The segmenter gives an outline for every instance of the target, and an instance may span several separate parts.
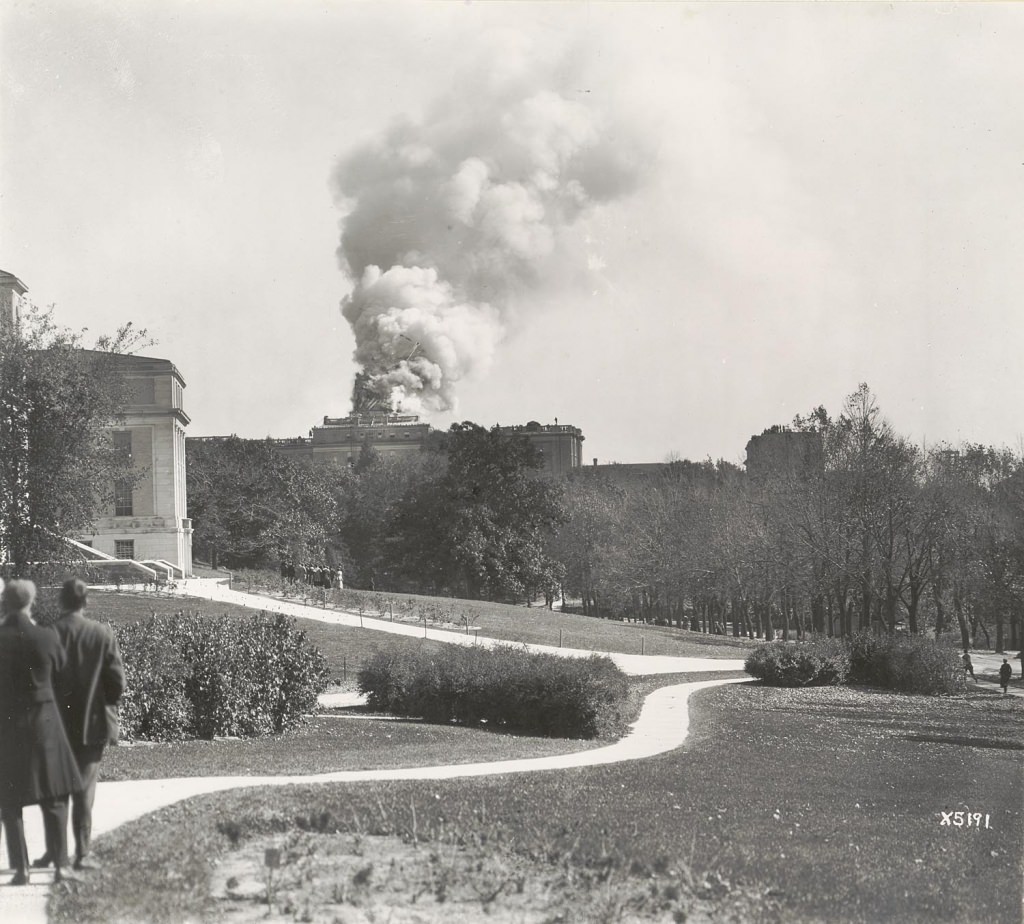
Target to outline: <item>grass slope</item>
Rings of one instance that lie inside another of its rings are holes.
[[[558,645],[561,628],[562,647],[607,652],[639,653],[697,657],[743,659],[753,644],[747,640],[705,635],[667,627],[639,626],[577,615],[477,601],[456,601],[460,607],[465,606],[481,635],[511,642]],[[411,645],[427,651],[439,650],[444,643],[426,639],[412,639],[368,628],[338,626],[303,617],[295,622],[327,659],[333,681],[352,686],[360,666],[378,651],[404,649]],[[255,611],[243,606],[188,597],[177,597],[143,592],[92,590],[87,615],[117,625],[144,620],[152,614],[171,614],[184,610],[249,619]],[[374,621],[367,615],[364,620],[368,626]],[[416,598],[436,602],[436,598]]]
[[[562,916],[561,920],[665,920],[666,901],[685,914],[679,889],[720,911],[690,920],[817,922],[950,922],[1019,920],[1021,901],[1024,707],[1019,701],[981,696],[936,698],[825,688],[794,691],[742,685],[698,692],[688,746],[657,758],[575,771],[440,782],[305,786],[215,794],[164,810],[101,839],[97,850],[106,867],[70,892],[53,894],[50,920],[80,922],[213,920],[223,912],[213,893],[218,861],[250,843],[294,844],[302,832],[393,837],[395,844],[424,843],[431,858],[457,853],[478,857],[477,868],[505,852],[540,875],[558,865],[569,908],[576,888],[582,903],[598,892],[647,897],[647,911],[612,901],[601,917]],[[333,880],[333,898],[300,893],[295,907],[310,920],[369,920],[352,902],[370,874],[362,868],[352,881]],[[990,829],[942,826],[942,812],[965,807],[990,815]],[[442,905],[423,921],[455,919]],[[488,907],[489,920],[511,920],[496,915],[500,896]],[[301,870],[302,858],[286,852],[286,862]]]
[[[259,739],[197,740],[169,743],[146,743],[108,749],[101,772],[104,780],[117,780],[234,775],[293,775],[376,768],[392,768],[518,759],[570,752],[599,746],[608,742],[524,737],[406,720],[377,719],[353,712],[346,715],[325,715],[311,718],[302,725],[282,734]]]
[[[423,639],[410,639],[369,629],[331,625],[311,619],[297,619],[296,624],[326,658],[333,680],[352,683],[360,665],[378,651],[412,646],[426,650],[441,650],[444,643]],[[226,615],[247,620],[254,615],[255,610],[232,604],[208,601],[195,598],[182,598],[146,593],[94,591],[90,593],[89,617],[120,625],[144,620],[153,614],[169,615],[182,611],[198,611],[212,615]]]
[[[464,632],[478,630],[480,635],[519,643],[538,644],[597,651],[634,654],[740,658],[757,643],[753,640],[706,634],[670,627],[628,623],[517,605],[416,595],[333,590],[330,594],[333,605],[351,612],[359,612],[360,602],[366,619],[385,619],[391,611],[396,620],[421,626],[425,617],[430,627]],[[303,589],[288,597],[269,584],[265,591],[276,598],[304,602],[309,591]],[[243,580],[235,580],[235,590],[259,589]]]
[[[102,767],[103,780],[161,779],[179,777],[242,775],[299,775],[361,769],[412,767],[522,759],[574,752],[603,746],[627,733],[649,691],[663,684],[738,675],[714,673],[631,679],[628,705],[623,710],[617,727],[609,728],[603,736],[593,740],[558,739],[497,733],[481,728],[471,728],[374,717],[360,707],[309,718],[303,725],[278,735],[257,739],[190,740],[166,743],[143,742],[107,749]]]

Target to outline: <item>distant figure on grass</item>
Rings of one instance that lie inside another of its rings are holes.
[[[965,649],[962,657],[965,673],[969,673],[973,680],[978,681],[974,673],[972,660],[968,651]]]
[[[58,677],[62,718],[83,784],[72,795],[72,827],[75,844],[75,870],[96,868],[89,858],[93,807],[100,766],[106,744],[117,744],[119,732],[118,705],[124,690],[125,680],[124,670],[116,639],[109,626],[85,617],[84,612],[87,602],[87,585],[77,578],[65,581],[60,594],[61,616],[54,625],[65,655],[65,664]],[[49,850],[33,863],[33,867],[46,867],[53,861]]]
[[[999,681],[1004,695],[1008,693],[1008,687],[1012,674],[1012,668],[1007,659],[1005,657],[1002,664],[999,669]]]
[[[54,630],[36,625],[30,616],[37,589],[31,581],[12,580],[0,594],[0,813],[7,838],[9,862],[15,873],[11,885],[23,885],[29,882],[28,856],[23,823],[23,806],[38,804],[42,810],[47,852],[55,864],[55,882],[74,877],[67,872],[67,814],[69,793],[81,789],[79,771],[61,719],[54,683],[65,662],[65,653]]]

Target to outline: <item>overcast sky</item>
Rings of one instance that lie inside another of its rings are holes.
[[[661,461],[669,455],[742,461],[748,437],[822,403],[833,412],[865,380],[896,428],[917,440],[1020,445],[1024,399],[1024,117],[1024,6],[1018,4],[269,2],[7,2],[3,4],[0,268],[21,277],[37,304],[56,304],[60,322],[102,334],[131,319],[158,341],[147,353],[171,359],[184,374],[191,435],[294,436],[349,409],[357,340],[346,314],[360,325],[361,358],[390,363],[400,343],[423,343],[416,357],[438,379],[432,422],[570,423],[582,428],[588,461]]]

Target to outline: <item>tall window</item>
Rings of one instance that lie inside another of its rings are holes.
[[[114,486],[114,516],[133,516],[132,484],[127,481],[117,481]],[[132,459],[132,435],[130,431],[114,431],[112,435],[113,447],[121,462],[130,464]]]
[[[134,540],[115,540],[115,558],[120,559],[134,559]]]

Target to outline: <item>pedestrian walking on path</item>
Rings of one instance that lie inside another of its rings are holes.
[[[1005,657],[999,669],[999,681],[1004,695],[1008,694],[1008,688],[1010,680],[1012,676],[1012,668],[1008,661]]]
[[[54,625],[65,655],[65,662],[58,679],[62,718],[82,781],[82,786],[72,794],[72,827],[75,845],[74,870],[88,869],[94,865],[89,858],[93,809],[100,765],[106,745],[117,743],[119,732],[118,705],[124,690],[125,674],[116,639],[110,627],[88,618],[83,614],[87,603],[87,585],[79,579],[70,579],[64,583],[60,595],[61,616]],[[48,851],[31,865],[36,868],[48,867],[54,860]]]
[[[0,593],[2,620],[0,624],[0,814],[7,840],[9,862],[15,873],[11,885],[29,884],[28,856],[23,817],[23,806],[38,804],[42,810],[46,847],[55,865],[54,881],[72,877],[67,872],[67,814],[69,793],[81,788],[81,778],[62,723],[53,683],[66,660],[58,638],[52,630],[35,625],[30,615],[36,589],[32,581],[12,580]]]
[[[973,663],[969,653],[965,648],[962,658],[965,672],[971,676],[972,680],[977,681],[973,667]]]

